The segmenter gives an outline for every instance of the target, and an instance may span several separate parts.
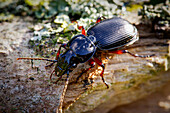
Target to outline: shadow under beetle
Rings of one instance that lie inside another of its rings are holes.
[[[55,71],[55,75],[59,77],[56,83],[61,79],[64,74],[67,74],[67,78],[63,92],[63,99],[66,91],[69,79],[69,72],[70,72],[75,68],[76,68],[79,63],[89,62],[90,68],[89,68],[85,70],[78,76],[77,81],[78,81],[81,76],[89,70],[94,67],[96,63],[103,68],[102,72],[100,74],[102,80],[108,89],[109,85],[105,82],[103,75],[105,67],[103,63],[97,58],[96,54],[99,50],[102,51],[107,51],[110,53],[120,54],[127,53],[135,57],[139,57],[144,58],[153,56],[155,55],[140,55],[134,54],[130,52],[127,50],[123,50],[123,47],[127,46],[132,44],[139,39],[138,32],[135,26],[134,26],[127,21],[121,18],[117,17],[111,18],[112,19],[107,19],[104,17],[99,17],[97,20],[95,25],[91,27],[87,30],[87,36],[84,29],[82,25],[77,27],[82,30],[82,34],[77,35],[75,36],[65,44],[63,44],[60,46],[56,56],[55,60],[40,58],[18,58],[18,60],[21,59],[40,60],[44,60],[52,62],[49,66],[51,66],[56,63],[57,63],[54,70],[51,74],[50,79]],[[61,54],[60,53],[61,48],[65,48],[65,52]],[[63,101],[62,99],[60,102],[60,106],[62,107],[61,105]]]

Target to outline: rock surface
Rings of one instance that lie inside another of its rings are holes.
[[[104,84],[103,84],[100,76],[98,76],[101,68],[96,66],[95,68],[88,72],[88,74],[82,76],[78,83],[75,83],[76,78],[82,71],[88,67],[87,63],[81,64],[70,74],[70,80],[64,101],[64,108],[70,107],[64,112],[71,113],[89,112],[100,113],[105,113],[109,111],[115,107],[122,104],[129,103],[133,101],[141,98],[155,91],[159,87],[163,85],[166,81],[170,80],[170,74],[166,75],[162,74],[163,72],[168,70],[169,66],[168,47],[167,45],[168,39],[159,39],[152,37],[142,39],[135,44],[131,47],[129,47],[131,52],[141,54],[156,54],[156,57],[148,59],[135,58],[127,54],[117,55],[107,55],[109,59],[106,63],[105,80],[109,83],[110,87],[108,90]],[[59,105],[60,99],[65,82],[65,77],[60,81],[56,84],[51,83],[49,79],[49,75],[53,68],[46,70],[45,69],[46,62],[42,61],[33,61],[33,69],[30,61],[16,61],[17,57],[35,57],[33,50],[29,49],[27,44],[29,39],[33,36],[28,27],[34,25],[28,21],[17,19],[11,23],[3,22],[0,26],[0,68],[0,110],[3,112],[55,112]],[[93,84],[84,86],[84,80],[88,78],[93,78],[94,82]],[[164,44],[167,46],[162,46]]]

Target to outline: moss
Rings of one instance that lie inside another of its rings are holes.
[[[14,16],[15,15],[11,14],[0,13],[0,22],[3,21],[12,21],[14,17]]]
[[[134,5],[127,6],[127,11],[132,12],[133,11],[137,11],[138,9],[142,9],[143,8],[142,5],[138,4],[132,4]]]

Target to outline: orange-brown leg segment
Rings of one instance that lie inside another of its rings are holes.
[[[102,21],[102,19],[107,19],[103,16],[99,17],[98,16],[96,23],[98,23]]]
[[[94,61],[100,66],[103,68],[102,72],[100,74],[101,78],[102,76],[102,81],[103,81],[107,88],[109,88],[109,86],[106,82],[103,76],[105,68],[105,66],[98,58],[94,57]]]
[[[77,28],[80,30],[82,30],[82,34],[86,36],[86,34],[85,30],[83,26],[79,26],[77,21],[72,21],[73,24],[73,22],[77,23]]]
[[[65,44],[61,44],[61,46],[60,46],[56,56],[56,60],[58,60],[60,53],[62,47],[66,49],[66,45],[68,44],[63,43]]]
[[[83,26],[79,26],[78,24],[78,29],[81,30],[82,30],[82,34],[86,36],[86,34],[85,30]]]

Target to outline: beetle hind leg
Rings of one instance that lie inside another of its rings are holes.
[[[118,50],[116,51],[109,51],[109,53],[113,53],[118,54],[128,53],[130,55],[134,57],[147,58],[149,58],[155,56],[155,54],[149,55],[142,55],[134,54],[130,52],[127,50]]]
[[[134,54],[130,52],[127,50],[123,50],[124,53],[127,53],[131,55],[131,56],[143,58],[147,58],[155,56],[155,54],[149,55],[142,55]]]

